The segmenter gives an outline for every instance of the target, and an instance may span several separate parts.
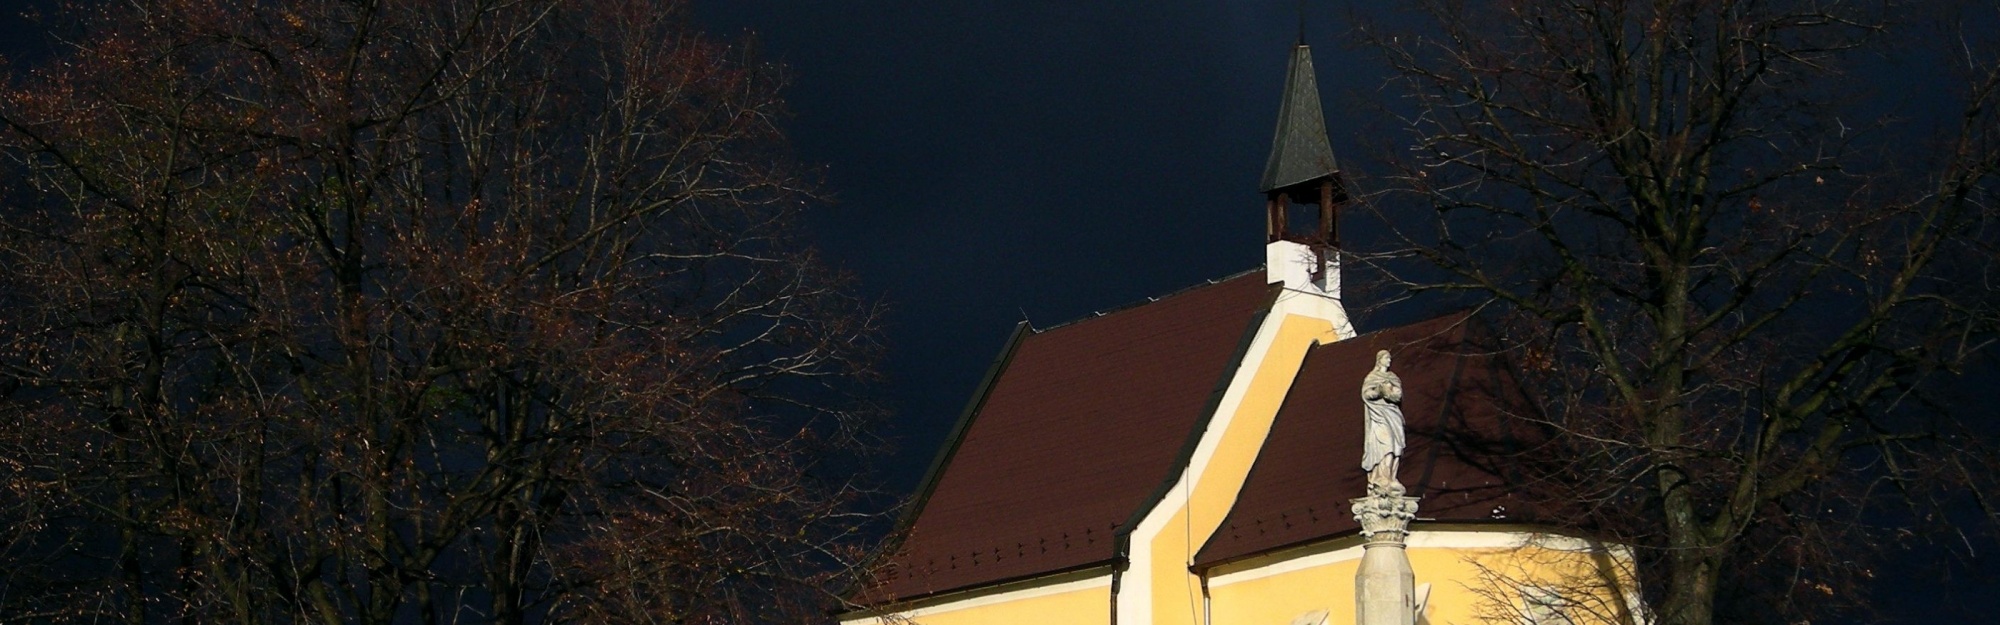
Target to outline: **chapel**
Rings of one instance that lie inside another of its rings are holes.
[[[1554,529],[1522,492],[1514,461],[1534,439],[1539,416],[1486,325],[1465,312],[1387,328],[1356,328],[1342,299],[1338,215],[1350,197],[1328,139],[1309,47],[1292,48],[1271,148],[1259,187],[1267,224],[1265,265],[1095,316],[1043,329],[1021,323],[1000,351],[941,450],[883,557],[880,577],[853,596],[842,624],[1257,625],[1636,622],[1628,552]],[[1393,492],[1376,493],[1361,465],[1365,445],[1363,384],[1385,350],[1400,387],[1401,445]]]

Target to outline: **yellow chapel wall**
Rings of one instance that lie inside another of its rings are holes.
[[[1525,591],[1557,596],[1563,616],[1577,625],[1641,622],[1628,607],[1637,604],[1630,559],[1623,550],[1564,536],[1487,529],[1415,530],[1407,550],[1417,585],[1430,584],[1429,599],[1419,625],[1523,624],[1535,622],[1523,600]],[[1355,623],[1355,577],[1363,550],[1357,536],[1220,567],[1209,573],[1209,623],[1216,625],[1288,625],[1310,612],[1325,610],[1327,625]]]
[[[1151,577],[1151,625],[1199,625],[1204,622],[1201,579],[1189,570],[1193,553],[1218,528],[1232,507],[1309,349],[1316,343],[1329,343],[1340,339],[1331,320],[1289,313],[1283,316],[1274,337],[1258,362],[1243,365],[1255,367],[1247,389],[1228,420],[1218,415],[1214,422],[1227,425],[1212,453],[1193,481],[1193,489],[1180,491],[1181,501],[1163,501],[1161,506],[1178,508],[1148,546]]]

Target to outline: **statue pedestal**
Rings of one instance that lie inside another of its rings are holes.
[[[1351,501],[1354,514],[1365,540],[1364,552],[1356,577],[1356,625],[1413,625],[1415,621],[1415,592],[1413,574],[1406,552],[1406,540],[1409,522],[1415,518],[1418,499],[1389,493],[1378,493]]]

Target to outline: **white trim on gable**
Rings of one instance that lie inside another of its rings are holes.
[[[1185,508],[1192,485],[1200,483],[1224,436],[1233,423],[1288,317],[1301,316],[1330,322],[1338,339],[1352,338],[1355,334],[1340,300],[1322,293],[1286,288],[1280,292],[1242,356],[1237,368],[1200,437],[1187,466],[1164,497],[1148,511],[1130,535],[1129,564],[1115,596],[1117,622],[1111,625],[1153,623],[1153,564],[1151,546],[1177,513]],[[1189,546],[1190,558],[1205,540],[1204,536]]]

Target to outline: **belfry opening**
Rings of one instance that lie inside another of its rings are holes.
[[[1311,281],[1324,282],[1339,249],[1337,223],[1338,209],[1350,199],[1328,139],[1309,46],[1300,43],[1293,48],[1271,148],[1259,188],[1266,198],[1267,245],[1288,242],[1304,246],[1315,258]]]

